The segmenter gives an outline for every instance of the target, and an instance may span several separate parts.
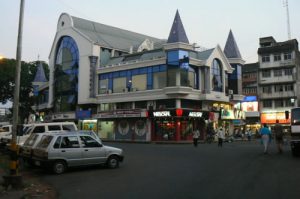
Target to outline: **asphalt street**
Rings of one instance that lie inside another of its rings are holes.
[[[116,198],[123,199],[172,199],[221,199],[254,199],[300,199],[300,158],[293,158],[288,145],[284,147],[285,150],[283,154],[277,154],[274,142],[271,146],[269,155],[263,154],[263,146],[257,141],[250,142],[241,142],[225,143],[222,148],[218,148],[216,143],[208,144],[199,144],[197,148],[193,147],[192,144],[146,144],[124,143],[104,143],[107,145],[123,148],[125,152],[125,158],[124,162],[120,164],[120,168],[112,170],[104,167],[95,167],[71,169],[66,173],[62,175],[54,175],[38,170],[34,172],[38,172],[43,180],[49,183],[56,188],[59,194],[59,198],[91,198],[112,199]]]

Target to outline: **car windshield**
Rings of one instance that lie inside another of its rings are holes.
[[[28,134],[31,130],[33,127],[34,126],[27,126],[29,127],[24,127],[23,132],[25,133],[23,134]]]
[[[39,135],[37,134],[31,134],[29,138],[25,141],[24,146],[33,146],[37,139]]]
[[[79,131],[80,134],[89,135],[95,139],[99,141],[100,141],[100,138],[92,131],[82,130],[84,131]]]
[[[38,143],[37,147],[40,148],[47,148],[52,140],[53,138],[54,137],[49,135],[45,135],[40,139],[42,140]]]
[[[9,127],[8,126],[4,126],[0,128],[0,132],[9,132]]]

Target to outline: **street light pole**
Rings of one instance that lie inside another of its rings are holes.
[[[19,19],[18,36],[17,45],[16,60],[17,62],[15,74],[15,86],[14,90],[13,111],[13,126],[12,130],[11,151],[10,173],[10,176],[6,176],[5,181],[6,184],[10,185],[15,188],[20,188],[22,185],[22,178],[18,173],[18,149],[16,141],[17,139],[17,128],[19,112],[19,101],[20,83],[21,61],[22,40],[23,26],[24,6],[25,0],[21,0],[20,3],[20,12]]]

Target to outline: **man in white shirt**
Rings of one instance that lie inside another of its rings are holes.
[[[222,147],[223,139],[225,139],[225,134],[222,127],[220,127],[217,133],[218,139],[218,147]]]
[[[200,133],[198,129],[195,129],[193,132],[193,143],[196,148],[198,144],[198,138],[199,140]]]

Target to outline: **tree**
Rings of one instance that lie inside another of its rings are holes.
[[[35,113],[34,112],[31,107],[34,105],[34,99],[32,95],[32,89],[33,91],[32,82],[34,79],[37,69],[38,62],[32,62],[28,63],[22,61],[21,66],[20,92],[19,105],[19,118],[21,123],[23,123],[24,119],[28,117],[31,113]],[[12,59],[2,59],[0,62],[0,102],[5,103],[8,101],[13,101],[13,94],[14,92],[15,78],[16,60]],[[47,78],[49,75],[49,71],[46,63],[42,62]]]

